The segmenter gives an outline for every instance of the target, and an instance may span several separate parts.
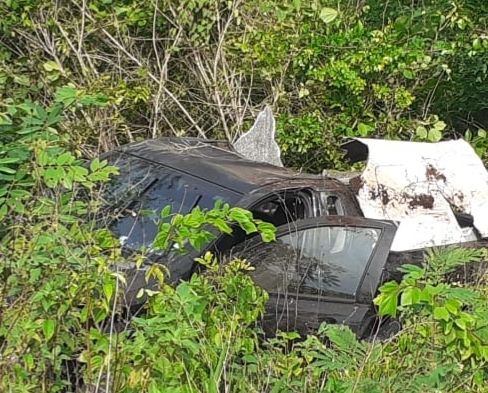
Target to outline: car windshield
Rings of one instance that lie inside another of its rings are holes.
[[[109,163],[119,168],[120,174],[108,183],[104,185],[101,196],[104,207],[104,225],[120,238],[123,244],[133,249],[139,249],[144,246],[150,247],[158,231],[157,223],[161,220],[161,210],[167,206],[171,206],[171,213],[188,214],[194,207],[198,206],[203,209],[212,209],[218,200],[234,205],[239,201],[241,195],[232,191],[190,175],[163,166],[155,165],[145,160],[121,153],[111,155],[108,159]]]

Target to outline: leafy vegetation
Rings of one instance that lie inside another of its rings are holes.
[[[479,0],[426,0],[419,2],[296,0],[166,0],[147,2],[105,0],[45,2],[37,0],[8,0],[0,3],[0,307],[0,391],[12,393],[78,391],[149,392],[385,392],[486,392],[488,349],[488,316],[485,276],[465,283],[444,278],[453,269],[487,260],[485,250],[439,250],[430,254],[424,267],[403,266],[404,281],[384,284],[376,301],[380,314],[400,320],[403,330],[386,341],[359,342],[345,327],[323,325],[318,335],[300,338],[292,332],[264,341],[256,325],[268,296],[248,278],[246,261],[234,260],[223,268],[208,254],[200,260],[206,272],[175,288],[163,281],[164,268],[156,265],[147,272],[159,281],[158,290],[144,294],[150,298],[144,315],[127,320],[118,297],[126,284],[120,247],[107,230],[94,230],[100,185],[118,174],[116,169],[97,159],[88,164],[83,161],[122,143],[162,135],[186,135],[233,140],[247,127],[263,104],[271,105],[278,118],[278,136],[287,165],[314,171],[344,168],[338,146],[347,137],[382,137],[435,142],[447,138],[465,137],[485,161],[488,157],[487,116],[487,2]],[[246,232],[259,232],[265,240],[273,239],[274,229],[240,209],[218,204],[210,211],[195,210],[186,217],[164,209],[156,246],[164,250],[174,243],[198,248],[218,231],[228,233],[236,222]]]
[[[86,4],[73,1],[49,4],[36,0],[10,0],[0,5],[3,17],[0,26],[0,100],[20,102],[27,98],[39,104],[52,103],[57,88],[69,85],[94,96],[103,95],[106,101],[103,107],[95,106],[63,119],[60,126],[66,142],[74,149],[90,156],[124,142],[162,135],[196,135],[202,137],[234,139],[246,128],[264,104],[271,105],[278,117],[278,135],[287,165],[315,171],[343,167],[338,147],[344,138],[354,136],[437,141],[444,138],[465,137],[475,145],[479,154],[486,159],[488,145],[486,133],[488,38],[485,33],[488,13],[487,4],[479,0],[430,0],[419,3],[347,0],[280,1],[226,0],[198,0],[146,2],[93,0]]]

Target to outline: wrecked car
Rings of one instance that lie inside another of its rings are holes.
[[[273,129],[274,121],[269,111],[263,111],[247,138],[257,129],[257,137],[248,139],[244,145],[193,138],[164,138],[133,143],[113,150],[101,157],[120,169],[120,175],[110,183],[104,193],[105,204],[111,207],[113,214],[107,215],[105,224],[121,241],[125,249],[136,250],[150,246],[158,231],[156,220],[165,206],[171,206],[173,211],[186,214],[196,207],[211,209],[217,200],[250,210],[255,217],[274,224],[277,228],[276,241],[268,243],[237,230],[231,235],[222,235],[201,251],[172,257],[156,253],[150,254],[150,261],[163,263],[168,269],[168,279],[176,283],[190,278],[199,268],[195,258],[210,250],[224,260],[229,255],[245,258],[256,270],[249,272],[256,283],[267,291],[270,298],[262,321],[266,331],[297,331],[303,334],[315,331],[322,322],[346,324],[360,337],[368,336],[377,321],[373,300],[381,283],[400,277],[395,267],[419,257],[419,250],[429,247],[475,241],[488,235],[488,223],[484,218],[488,212],[488,182],[485,168],[466,142],[458,141],[429,144],[385,141],[355,140],[346,145],[346,158],[352,161],[369,160],[363,173],[329,176],[298,173],[282,167],[274,140],[274,130],[268,138],[261,138],[258,130]],[[129,279],[125,297],[129,306],[138,305],[137,293],[148,285],[145,279],[145,266],[128,270]],[[466,155],[467,173],[461,172],[450,162],[453,153]],[[476,180],[463,181],[468,174]]]
[[[171,206],[173,211],[187,213],[197,206],[210,209],[217,200],[247,209],[255,216],[278,227],[276,242],[263,243],[259,237],[249,238],[237,229],[232,235],[222,235],[203,250],[213,252],[221,256],[239,254],[254,266],[255,270],[251,273],[257,284],[267,290],[270,296],[264,321],[269,331],[277,328],[284,330],[313,331],[324,321],[347,324],[360,336],[366,333],[375,316],[372,300],[380,283],[396,229],[392,222],[364,218],[352,190],[338,180],[320,176],[297,173],[284,168],[248,160],[233,151],[232,147],[222,142],[167,138],[134,143],[118,148],[101,157],[119,168],[120,174],[104,190],[105,203],[112,207],[112,214],[107,216],[104,223],[123,243],[126,249],[138,250],[150,244],[157,234],[156,220],[164,206]],[[199,254],[195,250],[186,255],[178,255],[168,260],[166,255],[152,254],[150,260],[163,263],[168,269],[170,281],[175,282],[189,279],[199,266],[194,260]],[[127,271],[129,277],[126,298],[130,305],[138,304],[137,293],[146,286],[144,267]],[[143,211],[151,211],[150,215],[138,214]]]

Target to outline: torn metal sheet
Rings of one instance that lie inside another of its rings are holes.
[[[402,251],[478,240],[477,231],[481,237],[488,237],[488,174],[481,160],[469,144],[463,140],[429,143],[362,139],[358,139],[345,148],[350,152],[355,152],[364,155],[364,149],[358,148],[358,143],[367,146],[368,154],[367,166],[361,177],[361,183],[357,191],[358,200],[365,216],[371,218],[395,220],[400,223],[392,247],[392,251]],[[474,227],[461,228],[454,212],[470,214],[474,220]]]
[[[254,124],[250,130],[242,135],[233,145],[237,152],[246,158],[256,162],[263,162],[278,166],[283,166],[280,156],[281,156],[281,150],[275,140],[275,120],[270,108],[266,107],[262,112],[260,112]]]

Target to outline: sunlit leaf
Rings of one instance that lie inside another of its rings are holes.
[[[325,7],[321,9],[319,17],[325,24],[329,23],[333,21],[337,18],[338,14],[337,10],[327,7]]]
[[[48,319],[43,321],[43,331],[45,336],[47,340],[49,340],[53,337],[55,330],[56,326],[56,322],[53,320]]]

